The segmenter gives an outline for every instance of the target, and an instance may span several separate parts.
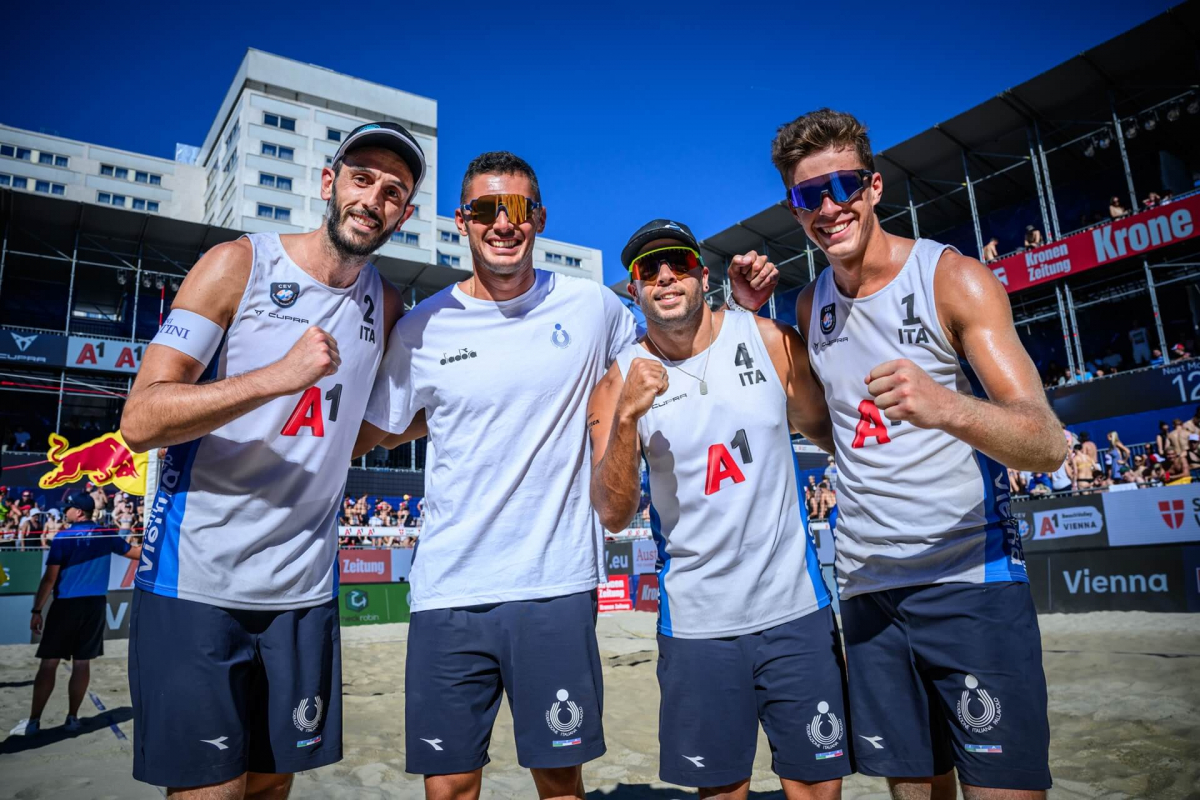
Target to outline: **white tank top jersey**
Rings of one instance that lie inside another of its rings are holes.
[[[373,265],[366,265],[352,286],[338,290],[315,280],[290,259],[276,233],[248,234],[254,253],[251,274],[232,323],[201,380],[216,380],[261,368],[282,358],[311,324],[334,336],[343,361],[337,372],[299,394],[276,399],[193,441],[170,447],[161,465],[159,486],[151,507],[136,584],[148,592],[231,608],[278,610],[314,607],[338,596],[336,515],[344,489],[350,458],[384,346],[382,280]]]
[[[603,574],[603,536],[590,501],[590,449],[587,445],[586,406],[590,393],[619,351],[634,340],[635,320],[612,291],[593,281],[537,270],[533,287],[514,299],[496,302],[473,298],[454,285],[432,296],[404,316],[390,334],[387,353],[370,398],[365,420],[392,433],[405,430],[417,412],[424,408],[429,434],[426,456],[424,525],[412,560],[410,605],[413,612],[561,596],[595,589]]]
[[[659,553],[659,633],[683,639],[727,637],[760,631],[796,619],[831,603],[802,513],[795,456],[790,437],[786,395],[752,314],[726,311],[721,329],[710,349],[681,362],[665,361],[640,344],[625,349],[616,360],[624,377],[634,358],[647,358],[667,364],[670,388],[637,423],[643,455],[649,466],[651,528]],[[698,380],[684,373],[706,376],[707,394],[701,394]]]
[[[863,380],[877,365],[907,357],[941,385],[955,391],[985,396],[969,368],[946,339],[935,307],[934,278],[939,259],[948,246],[919,238],[898,275],[886,286],[866,298],[850,299],[840,293],[828,268],[816,278],[808,335],[812,366],[823,384],[833,424],[836,447],[837,481],[836,566],[841,597],[906,586],[953,582],[1028,581],[1019,536],[1009,510],[1009,489],[1006,468],[946,432],[888,420],[874,404]]]

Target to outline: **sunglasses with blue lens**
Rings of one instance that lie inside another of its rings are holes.
[[[810,212],[818,210],[821,206],[823,195],[828,194],[836,203],[846,203],[858,195],[870,181],[874,173],[866,168],[856,170],[840,170],[806,180],[790,187],[787,193],[789,204],[794,208]]]

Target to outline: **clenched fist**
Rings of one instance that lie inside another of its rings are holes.
[[[665,366],[657,360],[642,358],[634,358],[625,377],[625,382],[618,399],[617,407],[620,414],[630,421],[637,421],[649,411],[656,397],[660,396],[668,390],[669,382]]]
[[[943,428],[953,411],[953,405],[958,395],[935,381],[921,368],[908,359],[900,359],[883,363],[872,370],[865,380],[868,392],[872,395],[879,410],[891,421],[905,420],[920,428]]]
[[[336,373],[341,363],[341,359],[335,339],[328,333],[315,325],[307,329],[284,357],[276,363],[279,377],[287,393],[299,392],[315,384],[322,378]]]
[[[778,281],[779,272],[773,263],[769,261],[766,255],[759,255],[753,250],[745,254],[735,256],[731,259],[728,272],[734,299],[738,305],[754,312],[768,301]]]

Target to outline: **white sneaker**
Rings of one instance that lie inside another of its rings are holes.
[[[69,732],[76,732],[81,730],[82,726],[81,722],[76,716],[68,715],[64,723],[64,729]]]
[[[31,736],[37,734],[40,729],[40,720],[36,719],[23,719],[10,731],[10,735],[19,736]]]

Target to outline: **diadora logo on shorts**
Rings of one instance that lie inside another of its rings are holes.
[[[555,323],[554,330],[551,335],[551,340],[554,345],[561,349],[568,347],[571,341],[571,337],[563,328],[561,324]]]
[[[477,357],[477,352],[469,348],[460,348],[458,352],[452,355],[444,353],[439,363],[440,365],[444,365]]]
[[[985,733],[996,727],[1001,719],[1001,705],[999,699],[994,697],[985,689],[979,688],[979,681],[973,674],[965,674],[965,688],[962,692],[956,707],[958,719],[965,729],[978,733]],[[974,700],[980,706],[980,713],[973,713],[971,705]]]
[[[806,727],[808,737],[813,745],[827,751],[832,750],[843,737],[843,725],[839,718],[830,710],[830,705],[822,699],[817,706],[817,713]],[[818,760],[822,757],[835,757],[830,753],[818,754]],[[827,732],[822,728],[827,722],[830,726]]]
[[[682,757],[687,760],[691,762],[695,767],[700,768],[705,768],[706,765],[703,762],[705,756],[689,756],[683,755]]]
[[[820,324],[821,332],[825,334],[831,334],[836,326],[836,303],[831,303],[821,308],[820,319]]]
[[[857,737],[864,740],[872,745],[874,749],[879,750],[885,749],[883,743],[883,737],[877,735],[868,737],[861,734]]]
[[[300,294],[300,287],[298,283],[292,282],[274,282],[270,284],[270,296],[272,301],[278,306],[282,308],[288,308],[295,304]]]
[[[306,696],[293,711],[293,722],[301,732],[310,733],[317,729],[321,720],[323,709],[323,704],[319,695],[313,698],[312,714],[309,718],[309,700]]]
[[[551,731],[560,736],[567,737],[574,733],[581,727],[583,718],[583,711],[580,706],[570,700],[568,690],[561,689],[556,692],[556,700],[545,715],[546,721]],[[563,715],[564,710],[566,715],[564,720]]]

